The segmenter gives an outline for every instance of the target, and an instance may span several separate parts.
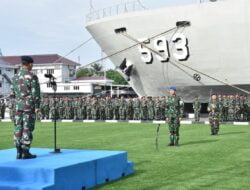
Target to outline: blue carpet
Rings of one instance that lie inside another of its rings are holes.
[[[133,173],[133,163],[127,160],[127,152],[121,151],[106,151],[84,150],[62,150],[62,154],[51,154],[51,149],[34,148],[30,151],[38,156],[38,158],[29,160],[15,160],[16,153],[16,149],[0,150],[0,190],[77,190],[88,189],[107,182],[119,179],[124,176],[129,175]]]

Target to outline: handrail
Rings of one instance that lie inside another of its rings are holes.
[[[86,15],[86,21],[87,23],[91,21],[98,20],[103,18],[117,15],[129,12],[133,12],[141,10],[145,10],[145,8],[141,3],[141,2],[137,0],[137,1],[128,2],[119,4],[105,8],[93,11]]]

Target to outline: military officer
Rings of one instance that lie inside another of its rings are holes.
[[[176,90],[177,90],[175,86],[171,86],[170,89],[170,96],[167,97],[166,102],[166,106],[167,110],[166,115],[167,118],[166,119],[168,123],[170,135],[170,141],[169,146],[177,146],[179,145],[180,133],[179,135],[180,122],[183,115],[184,104],[180,97],[178,95],[177,97]]]
[[[17,74],[13,77],[12,86],[12,92],[11,97],[15,99],[15,109],[16,107],[15,119],[14,142],[17,149],[17,159],[29,159],[36,158],[36,155],[32,155],[30,152],[30,149],[33,138],[32,132],[33,132],[35,125],[35,117],[36,119],[35,113],[39,111],[40,105],[40,87],[38,77],[31,72],[33,65],[33,59],[28,56],[22,56],[21,61],[22,63],[20,69]]]
[[[215,93],[213,96],[212,94],[211,100],[208,106],[207,110],[209,113],[209,121],[211,128],[211,135],[218,135],[220,123],[220,111],[218,103],[217,96]]]
[[[195,121],[198,122],[200,121],[200,114],[201,108],[201,104],[199,100],[199,98],[200,97],[196,96],[193,104],[193,108],[195,117]]]

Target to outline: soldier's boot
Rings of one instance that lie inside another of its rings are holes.
[[[175,146],[179,146],[179,136],[176,136],[175,142]]]
[[[29,150],[25,149],[23,150],[22,159],[33,159],[37,157],[37,156],[30,153]]]
[[[16,160],[17,159],[22,159],[22,157],[23,151],[21,146],[16,146],[17,152]]]
[[[214,125],[212,129],[213,132],[212,133],[213,135],[217,135],[216,128]]]
[[[219,131],[218,127],[216,130],[216,135],[218,135]]]
[[[217,126],[216,131],[216,135],[218,135],[219,131],[219,126]]]
[[[170,142],[168,146],[174,146],[174,135],[172,133],[170,136]]]
[[[215,135],[213,126],[211,126],[211,135]]]

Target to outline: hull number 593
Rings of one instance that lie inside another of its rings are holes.
[[[153,42],[153,46],[156,51],[162,56],[157,55],[156,53],[156,57],[159,61],[164,62],[168,62],[172,56],[177,60],[182,61],[186,61],[189,57],[189,47],[188,40],[184,34],[180,33],[176,33],[172,38],[170,42],[164,37],[160,37],[154,40]],[[141,60],[147,64],[152,64],[154,59],[153,54],[153,52],[149,49],[141,44],[138,47],[141,54]],[[146,39],[139,39],[140,42],[143,42],[146,46],[150,45],[150,41]],[[170,44],[172,45],[170,47],[169,43]]]

